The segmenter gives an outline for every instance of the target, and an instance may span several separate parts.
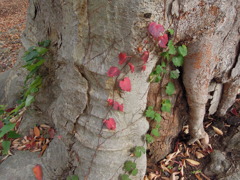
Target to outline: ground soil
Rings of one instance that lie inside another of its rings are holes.
[[[27,0],[0,0],[0,72],[3,72],[10,68],[12,68],[17,59],[19,50],[22,46],[21,45],[20,38],[23,31],[25,27],[26,14],[27,10],[28,2]]]
[[[179,167],[179,163],[182,163],[184,158],[195,160],[201,163],[197,166],[192,166],[187,164],[184,170],[184,174],[185,180],[206,179],[201,173],[210,161],[210,156],[211,150],[220,149],[218,150],[224,151],[224,146],[222,143],[224,135],[225,136],[232,132],[232,128],[236,128],[239,124],[233,126],[229,125],[231,118],[236,116],[230,111],[234,108],[240,114],[240,102],[238,99],[232,108],[231,108],[225,117],[221,118],[212,116],[213,117],[206,117],[205,120],[206,129],[210,136],[210,142],[212,146],[212,149],[208,149],[204,151],[202,149],[199,145],[188,146],[186,143],[189,138],[189,136],[183,132],[179,135],[175,143],[175,151],[180,148],[181,153],[175,158],[173,162],[168,165],[167,168],[170,172],[164,171],[161,167],[161,162],[155,163],[148,162],[147,175],[148,179],[168,179],[174,171],[175,172],[180,171]],[[25,27],[26,13],[28,4],[28,0],[1,0],[0,3],[0,73],[5,71],[10,68],[12,68],[17,58],[19,50],[22,46],[20,40],[21,35]],[[217,133],[212,130],[212,125],[217,127],[224,132],[223,136],[215,134]],[[204,157],[198,160],[195,155],[196,150],[204,154]],[[209,177],[209,179],[215,179],[215,177]],[[186,156],[188,150],[189,156]],[[234,151],[232,154],[234,155]]]

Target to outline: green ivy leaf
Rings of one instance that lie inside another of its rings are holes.
[[[129,177],[129,175],[125,174],[124,174],[120,176],[121,180],[131,180]]]
[[[35,98],[33,97],[35,96],[29,95],[28,95],[25,102],[25,107],[27,107],[31,105]]]
[[[4,125],[0,130],[0,138],[1,138],[7,133],[12,130],[14,129],[12,128],[14,128],[16,124],[11,123]]]
[[[71,175],[67,177],[67,180],[79,180],[79,177],[76,175]]]
[[[157,128],[153,128],[155,129],[152,129],[151,134],[152,134],[157,137],[161,136],[160,135],[160,134]]]
[[[176,48],[175,48],[172,40],[171,39],[168,43],[168,49],[169,47],[168,53],[172,55],[175,55],[177,51],[176,52]]]
[[[171,82],[169,82],[166,87],[166,92],[169,96],[170,95],[174,94],[175,90],[175,87],[173,83]]]
[[[136,148],[135,146],[134,155],[137,157],[142,157],[140,156],[144,153],[146,153],[146,151],[144,147],[142,146],[137,146]]]
[[[124,167],[123,167],[125,171],[130,173],[130,172],[136,168],[136,163],[131,161],[127,161],[124,163]]]
[[[187,52],[187,47],[184,45],[180,46],[179,45],[178,50],[179,54],[183,56],[184,57],[187,55],[188,51]]]
[[[146,133],[146,137],[145,135],[147,143],[151,143],[155,140],[154,139],[151,135],[147,134]]]
[[[159,74],[157,77],[156,75],[154,82],[157,83],[161,81],[162,78]]]
[[[3,141],[2,144],[3,151],[1,152],[5,155],[7,155],[10,148],[11,142],[9,141]]]
[[[38,52],[40,56],[43,56],[45,54],[47,54],[45,53],[49,50],[43,47],[37,47],[35,48],[37,52]]]
[[[172,29],[168,29],[168,30],[171,36],[172,35],[174,34],[174,30]]]
[[[33,50],[29,52],[24,55],[22,59],[27,62],[29,61],[33,61],[35,59],[39,56],[39,53],[35,50]]]
[[[44,40],[46,41],[39,42],[38,45],[46,48],[47,47],[50,45],[51,41],[49,40]]]
[[[183,56],[179,55],[180,56],[176,56],[172,58],[172,61],[175,66],[178,67],[182,66],[184,61]]]
[[[138,169],[134,169],[131,173],[131,175],[136,176],[138,172]]]
[[[15,132],[17,131],[11,131],[7,134],[7,138],[15,138],[13,139],[18,138],[23,137],[19,134]]]
[[[160,124],[156,124],[156,129],[159,129],[160,128]]]
[[[163,66],[159,65],[157,65],[155,70],[156,74],[159,74],[163,72],[164,71]]]
[[[168,52],[168,51],[164,52],[163,52],[159,55],[161,56],[168,60],[170,60],[170,56]]]
[[[170,114],[172,105],[169,99],[166,100],[163,100],[161,110],[164,112],[169,112]]]
[[[155,115],[154,120],[159,123],[160,122],[162,118],[159,113],[155,113]]]
[[[155,115],[155,111],[154,111],[152,106],[149,106],[147,109],[146,113],[145,111],[145,116],[149,118],[154,119]]]
[[[177,69],[170,72],[170,78],[174,79],[178,79],[180,75],[180,71]]]

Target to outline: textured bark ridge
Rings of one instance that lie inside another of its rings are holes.
[[[163,1],[133,0],[129,1],[125,0],[31,0],[28,12],[27,27],[23,36],[23,44],[25,48],[34,45],[39,41],[50,39],[52,42],[50,51],[52,55],[42,73],[47,74],[44,83],[44,87],[38,96],[35,104],[40,112],[31,118],[47,121],[54,124],[59,134],[63,136],[59,144],[61,151],[59,153],[57,146],[49,146],[46,153],[39,163],[43,166],[45,179],[55,179],[60,177],[64,179],[69,172],[73,172],[83,179],[87,180],[100,179],[117,179],[122,172],[122,168],[125,161],[130,159],[130,148],[145,145],[143,138],[149,126],[143,114],[146,104],[160,106],[159,102],[163,99],[165,95],[157,84],[151,86],[148,93],[149,84],[147,81],[148,75],[160,60],[151,44],[146,45],[147,49],[151,50],[150,60],[147,64],[147,70],[143,72],[137,72],[131,75],[126,69],[125,73],[132,81],[132,92],[119,92],[113,79],[105,75],[110,66],[118,66],[118,53],[124,52],[133,57],[132,61],[137,63],[141,60],[134,57],[136,48],[149,38],[146,33],[149,22],[155,21],[175,30],[176,34],[174,38],[176,43],[184,43],[188,45],[189,53],[184,64],[184,70],[183,80],[187,95],[187,99],[190,110],[190,124],[193,141],[207,137],[202,124],[205,111],[205,106],[208,99],[208,87],[213,80],[223,85],[223,98],[221,98],[219,113],[223,115],[233,101],[239,87],[239,17],[239,0],[218,1],[202,0],[167,0]],[[179,130],[181,122],[186,118],[181,114],[183,106],[179,105],[182,101],[181,84],[171,100],[175,104],[172,115],[164,114],[164,122],[160,138],[153,143],[151,153],[154,160],[158,161],[170,150],[169,144]],[[107,103],[107,98],[112,98],[124,104],[124,113],[109,110]],[[144,156],[136,160],[139,173],[131,179],[142,179],[146,169],[146,157]],[[111,117],[115,118],[117,125],[116,131],[108,131],[102,124],[102,120]],[[1,93],[0,100],[4,97],[5,102],[15,91],[11,93]],[[56,156],[64,156],[64,164],[59,165],[59,160]],[[15,170],[19,179],[30,176],[21,175],[21,171]],[[0,179],[8,179],[1,172]],[[56,151],[53,162],[50,157]],[[147,12],[151,17],[145,16]],[[4,169],[0,167],[0,172]]]

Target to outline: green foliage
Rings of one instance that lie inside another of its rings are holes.
[[[120,176],[121,180],[131,180],[129,177],[129,175],[125,174],[124,174]]]
[[[172,60],[173,64],[177,67],[181,67],[182,66],[184,61],[183,56],[179,55],[180,56],[176,56],[172,58]]]
[[[159,131],[159,129],[158,128],[154,128],[153,130],[152,128],[151,134],[152,134],[157,137],[159,137],[160,136]]]
[[[155,115],[155,111],[154,111],[152,106],[149,106],[146,111],[145,114],[145,116],[149,118],[154,119]]]
[[[169,99],[165,99],[167,100],[163,100],[161,110],[164,112],[169,112],[170,114],[172,105]]]
[[[8,123],[10,124],[5,124],[0,130],[0,137],[1,139],[4,135],[13,130],[16,124],[14,123]]]
[[[169,82],[166,87],[166,92],[169,96],[170,95],[174,94],[175,90],[175,87],[173,83],[171,82]]]
[[[10,148],[11,142],[12,141],[3,141],[2,144],[3,149],[2,153],[5,155],[7,155]]]
[[[154,140],[154,138],[149,134],[147,134],[145,135],[147,143],[152,143]]]
[[[149,81],[151,82],[155,82],[156,83],[160,82],[162,78],[162,74],[165,73],[166,73],[166,66],[165,62],[162,62],[161,65],[157,65],[156,68],[152,72],[149,77]]]
[[[67,180],[79,180],[79,177],[76,175],[71,175],[67,177]]]
[[[177,69],[170,72],[170,78],[174,79],[178,79],[180,75],[180,71]]]
[[[174,34],[174,30],[172,29],[168,29],[168,30],[171,36],[172,35]]]
[[[178,47],[178,52],[181,56],[185,57],[186,56],[188,52],[187,51],[187,47],[184,45]]]
[[[42,57],[47,53],[48,49],[47,48],[50,44],[49,40],[38,43],[41,46],[34,47],[30,47],[24,54],[22,58],[25,62],[24,68],[29,71],[29,72],[24,82],[25,86],[23,87],[22,98],[22,99],[18,101],[18,105],[10,112],[5,111],[6,107],[4,105],[0,105],[0,121],[2,121],[3,125],[3,126],[0,130],[0,139],[1,137],[2,139],[4,135],[4,141],[0,142],[3,149],[2,153],[7,154],[10,148],[11,142],[10,140],[12,139],[21,137],[21,135],[17,134],[14,129],[16,124],[15,123],[11,123],[10,120],[11,119],[19,115],[20,110],[25,107],[29,107],[34,101],[35,94],[37,93],[42,84],[42,77],[38,75],[38,71],[39,69],[43,64],[46,60]]]
[[[137,157],[141,157],[143,153],[144,155],[146,152],[145,148],[142,146],[136,146],[134,150],[134,156]]]

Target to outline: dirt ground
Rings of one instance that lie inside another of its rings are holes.
[[[183,176],[185,180],[205,180],[214,180],[215,176],[209,177],[203,174],[203,170],[210,161],[210,153],[217,149],[224,151],[223,138],[232,132],[232,128],[239,126],[240,110],[240,99],[237,99],[235,105],[230,110],[225,117],[221,118],[215,117],[213,116],[205,118],[205,123],[206,129],[210,136],[210,141],[212,148],[203,149],[200,145],[196,144],[189,147],[186,142],[189,138],[189,135],[185,133],[187,130],[187,126],[179,136],[176,141],[174,151],[162,161],[154,164],[149,161],[147,171],[146,180],[166,179],[172,180],[179,179]],[[5,71],[10,68],[12,68],[17,58],[19,49],[21,48],[20,38],[25,26],[26,13],[28,4],[26,0],[0,0],[0,73]],[[234,151],[233,153],[227,156],[234,161]],[[212,126],[217,127],[220,132],[214,131]],[[231,122],[235,117],[239,120],[233,122]],[[232,125],[236,122],[239,124]],[[224,135],[220,135],[222,131]],[[196,156],[202,157],[200,159]],[[169,160],[166,164],[165,162]]]
[[[20,37],[25,27],[25,22],[28,3],[28,1],[26,0],[0,0],[0,72],[3,72],[10,68],[12,68],[17,58],[19,50],[21,47]]]

